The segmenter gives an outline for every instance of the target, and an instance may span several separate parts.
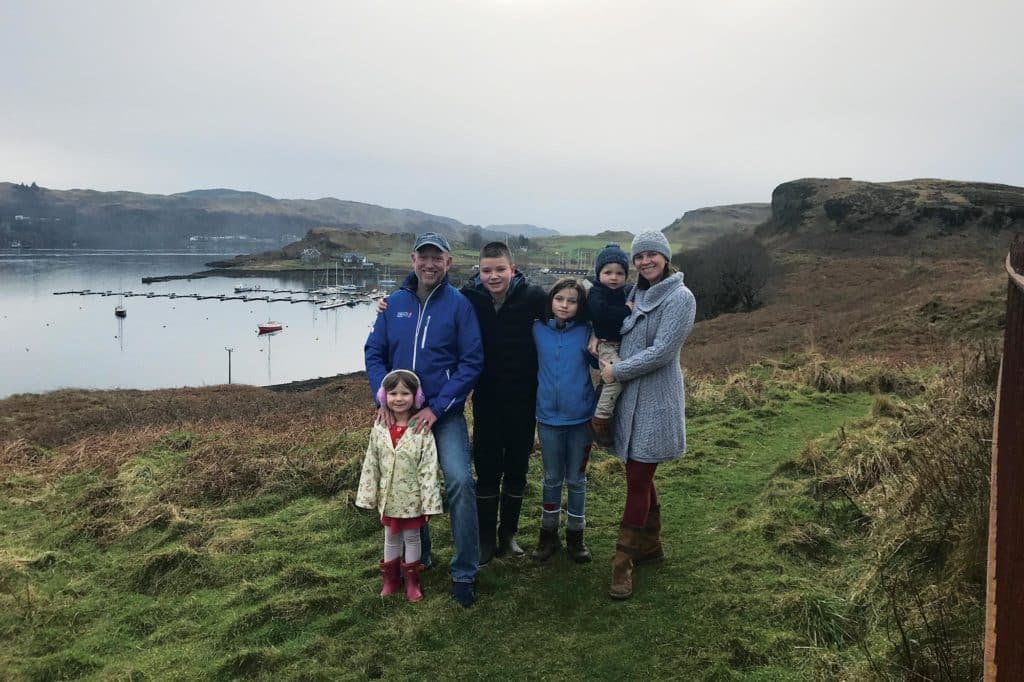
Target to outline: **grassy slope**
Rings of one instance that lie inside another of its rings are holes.
[[[615,604],[605,597],[610,559],[623,492],[620,464],[599,454],[591,472],[588,539],[597,560],[579,567],[560,555],[547,566],[502,560],[480,573],[478,607],[464,612],[446,599],[447,577],[443,569],[426,573],[426,601],[412,607],[399,598],[379,599],[375,562],[381,547],[376,520],[348,504],[354,471],[343,472],[340,495],[302,495],[303,487],[268,486],[255,496],[199,505],[175,493],[196,436],[172,431],[123,464],[112,479],[94,472],[63,475],[48,483],[29,475],[6,476],[0,511],[0,668],[20,678],[95,677],[137,679],[178,674],[200,677],[228,677],[240,674],[331,679],[342,677],[460,677],[631,676],[641,671],[659,678],[727,678],[736,671],[751,679],[802,679],[821,667],[805,647],[823,643],[812,605],[839,598],[805,559],[786,552],[751,519],[763,515],[774,469],[800,452],[805,442],[866,414],[871,398],[866,394],[835,395],[787,384],[770,388],[768,402],[746,409],[694,399],[695,413],[690,422],[691,456],[660,471],[669,562],[638,570],[634,600]],[[451,553],[446,517],[433,524],[436,550],[443,560]],[[531,483],[523,534],[532,542],[539,489]],[[400,642],[410,653],[397,653],[393,642]],[[540,476],[535,458],[530,482]]]

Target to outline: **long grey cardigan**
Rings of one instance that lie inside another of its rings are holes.
[[[679,360],[680,348],[693,327],[696,308],[694,296],[684,284],[682,273],[676,273],[645,290],[634,288],[634,307],[632,313],[623,323],[619,362],[613,365],[614,378],[622,384],[622,392],[617,401],[614,419],[615,453],[623,461],[629,459],[650,464],[677,459],[686,449],[684,384]]]

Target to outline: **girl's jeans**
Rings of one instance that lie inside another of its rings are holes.
[[[543,508],[542,527],[549,528],[558,526],[558,513],[560,509],[563,482],[567,490],[567,527],[572,530],[583,529],[585,516],[586,471],[591,445],[591,439],[588,424],[584,422],[578,425],[554,426],[538,423],[538,433],[542,450],[543,474]]]

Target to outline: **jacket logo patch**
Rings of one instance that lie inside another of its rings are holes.
[[[399,318],[411,318],[412,316],[412,312],[410,311],[399,311],[401,312],[397,312],[396,317]]]

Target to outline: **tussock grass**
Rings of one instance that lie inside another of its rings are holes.
[[[809,443],[794,463],[794,470],[813,475],[813,492],[822,510],[845,505],[862,518],[863,537],[847,533],[846,547],[869,552],[870,559],[858,575],[850,574],[849,598],[870,613],[868,628],[877,635],[862,642],[874,675],[928,679],[968,679],[980,676],[983,606],[992,425],[998,353],[992,344],[980,344],[930,380],[920,397],[907,401],[892,395],[875,396],[870,417],[843,429],[826,440]],[[802,539],[807,526],[792,526],[780,535],[780,548],[791,550],[794,536]]]

